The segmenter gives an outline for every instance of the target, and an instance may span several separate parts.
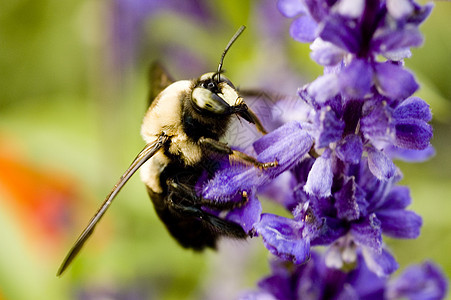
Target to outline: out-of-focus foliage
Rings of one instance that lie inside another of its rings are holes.
[[[224,60],[227,75],[237,86],[272,89],[279,93],[295,93],[297,88],[322,73],[308,57],[308,46],[291,41],[288,34],[288,21],[279,16],[273,0],[257,1],[243,0],[187,1],[189,5],[175,1],[114,0],[104,1],[13,0],[2,3],[0,11],[0,212],[0,299],[95,299],[101,295],[115,299],[229,299],[240,290],[252,288],[257,279],[268,271],[267,262],[261,244],[254,242],[225,242],[218,253],[210,251],[200,255],[180,248],[167,233],[156,217],[143,185],[136,175],[121,193],[76,261],[62,278],[54,277],[58,266],[74,240],[124,170],[143,144],[139,135],[141,119],[146,108],[147,68],[151,61],[160,60],[176,79],[194,78],[205,72],[215,70],[225,44],[239,26],[244,24],[248,27]],[[421,237],[414,241],[388,242],[403,267],[430,258],[441,264],[447,274],[451,276],[451,259],[447,253],[451,243],[448,196],[451,192],[451,148],[450,111],[451,87],[448,74],[451,63],[451,25],[451,2],[437,2],[432,15],[421,28],[426,38],[425,46],[415,50],[406,65],[413,70],[421,84],[420,96],[431,104],[434,115],[436,157],[423,164],[400,164],[405,176],[403,183],[411,186],[414,210],[423,216],[424,224]]]

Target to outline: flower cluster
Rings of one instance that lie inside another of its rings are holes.
[[[410,240],[419,236],[422,218],[407,208],[411,202],[408,188],[396,185],[403,176],[391,159],[396,158],[413,161],[426,158],[434,153],[430,143],[432,128],[428,123],[432,117],[428,103],[412,95],[419,87],[414,77],[403,65],[403,59],[410,56],[410,47],[419,46],[423,40],[418,28],[431,11],[432,5],[420,6],[410,0],[350,0],[328,1],[306,0],[278,0],[279,11],[287,17],[294,18],[290,30],[291,37],[302,42],[311,42],[311,58],[326,68],[324,74],[297,91],[304,105],[300,119],[288,122],[256,141],[253,145],[258,160],[263,162],[278,161],[276,168],[261,169],[227,163],[210,179],[200,185],[199,192],[205,198],[220,201],[239,201],[242,191],[248,192],[249,200],[246,205],[230,212],[226,218],[241,224],[250,235],[261,236],[265,245],[271,253],[283,260],[294,263],[290,270],[280,271],[281,267],[273,269],[277,274],[263,284],[279,279],[280,272],[290,272],[302,286],[304,272],[325,273],[310,264],[319,259],[310,250],[311,246],[327,246],[323,259],[326,268],[347,269],[359,266],[352,274],[338,273],[342,283],[351,280],[354,273],[371,272],[376,278],[392,274],[399,266],[383,242],[382,235]],[[263,212],[256,194],[273,195],[292,215],[292,219]],[[406,295],[394,288],[384,287],[386,294]],[[352,293],[359,296],[359,290],[350,291],[343,289],[335,293]],[[312,258],[306,265],[299,266]],[[296,299],[288,297],[279,299]]]
[[[301,299],[391,299],[441,299],[445,297],[447,287],[447,283],[441,271],[435,266],[429,262],[409,267],[397,278],[390,280],[384,277],[379,277],[370,271],[363,262],[362,256],[358,255],[356,268],[348,272],[327,267],[324,257],[312,251],[312,258],[304,265],[294,265],[289,262],[274,259],[271,263],[272,274],[258,282],[260,290],[243,294],[239,299],[244,300],[265,299],[269,300],[274,299],[280,300]]]

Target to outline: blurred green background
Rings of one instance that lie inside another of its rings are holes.
[[[0,14],[0,299],[215,299],[232,299],[241,291],[254,288],[257,280],[268,272],[266,252],[258,238],[244,242],[224,241],[219,252],[193,253],[178,246],[157,219],[139,176],[135,176],[121,193],[81,254],[64,276],[58,279],[55,274],[62,259],[110,189],[143,145],[139,132],[142,117],[146,109],[147,69],[151,61],[160,60],[176,79],[187,79],[215,70],[224,46],[238,27],[243,24],[248,27],[224,60],[227,75],[237,86],[249,88],[262,87],[286,94],[312,80],[323,71],[308,58],[309,48],[291,40],[288,35],[289,20],[282,18],[275,8],[276,1],[224,0],[157,1],[147,0],[75,0],[10,0],[1,2]],[[386,240],[403,268],[409,264],[431,259],[442,266],[447,275],[451,276],[451,257],[448,252],[451,245],[451,203],[448,199],[451,192],[451,130],[450,116],[451,82],[449,74],[451,63],[451,2],[437,2],[432,14],[421,28],[426,38],[424,47],[413,50],[413,56],[405,63],[415,73],[422,88],[417,94],[430,103],[434,116],[436,156],[428,162],[415,164],[398,163],[405,176],[402,184],[410,186],[414,200],[412,208],[423,217],[424,223],[421,236],[416,240]]]

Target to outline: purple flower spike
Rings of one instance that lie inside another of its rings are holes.
[[[245,187],[273,198],[293,215],[293,219],[264,213],[257,223],[261,211],[258,200],[228,214],[235,222],[247,225],[246,230],[253,227],[252,233],[262,236],[265,245],[271,253],[286,261],[271,265],[273,274],[258,283],[262,291],[247,294],[248,299],[383,299],[392,300],[401,297],[416,299],[433,299],[443,297],[447,287],[440,273],[434,269],[408,271],[406,277],[411,276],[412,286],[402,286],[403,277],[394,285],[387,279],[398,267],[396,260],[384,246],[383,235],[400,239],[411,239],[419,236],[422,223],[421,217],[406,208],[412,203],[408,188],[397,185],[403,175],[391,160],[397,158],[418,162],[434,154],[430,141],[433,133],[430,123],[432,116],[428,103],[412,95],[419,87],[413,74],[404,67],[404,59],[412,55],[411,48],[422,44],[423,38],[417,26],[430,14],[432,5],[419,6],[412,0],[278,0],[278,8],[285,16],[294,18],[289,33],[296,41],[311,42],[311,58],[325,67],[323,74],[299,89],[298,94],[306,109],[296,117],[291,113],[289,123],[266,135],[253,144],[258,160],[264,162],[278,160],[278,167],[261,170],[237,167],[218,171],[224,178],[213,182],[215,191],[235,191]],[[327,246],[324,257],[313,254],[308,262],[302,264],[310,255],[310,246]],[[273,180],[284,171],[283,181]],[[428,283],[424,276],[432,277]],[[431,286],[421,286],[422,281]],[[257,189],[264,184],[266,189]]]
[[[359,252],[356,262],[356,269],[346,272],[327,267],[325,256],[312,252],[311,259],[306,264],[296,265],[277,260],[271,262],[271,274],[260,281],[258,285],[260,290],[246,293],[238,299],[243,300],[276,300],[328,299],[351,300],[365,299],[370,300],[393,300],[398,299],[427,300],[439,300],[445,298],[447,290],[447,283],[443,272],[436,266],[429,262],[407,268],[399,277],[389,281],[385,276],[377,276],[366,264],[363,255]],[[390,258],[386,257],[388,262]]]
[[[271,253],[285,260],[292,261],[297,264],[304,263],[309,257],[309,253],[310,243],[308,239],[304,238],[302,234],[303,230],[303,223],[272,214],[262,214],[260,222],[255,225],[255,227],[257,234],[262,236],[265,245]]]

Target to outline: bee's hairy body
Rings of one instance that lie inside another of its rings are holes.
[[[247,200],[247,191],[242,191],[242,201],[237,203],[225,200],[220,202],[202,198],[196,194],[195,186],[202,175],[213,176],[221,158],[225,158],[259,168],[274,167],[278,162],[261,163],[251,156],[231,148],[221,141],[234,114],[255,125],[259,132],[266,133],[258,118],[246,105],[231,82],[220,73],[225,54],[233,43],[245,28],[243,25],[232,38],[223,52],[217,72],[206,73],[195,80],[182,80],[174,83],[159,64],[154,64],[151,70],[150,106],[144,118],[140,133],[147,144],[133,161],[107,196],[99,209],[82,232],[64,259],[57,273],[58,277],[64,272],[78,254],[121,189],[136,171],[142,166],[141,177],[146,186],[157,213],[171,234],[183,247],[201,250],[207,247],[215,248],[217,240],[222,236],[237,238],[246,238],[247,234],[239,224],[223,219],[211,213],[211,209],[219,212],[232,209],[239,205],[243,205]]]
[[[198,112],[193,106],[192,91],[200,82],[183,80],[171,84],[154,99],[144,118],[141,133],[144,140],[149,143],[155,140],[163,133],[168,137],[167,143],[141,167],[141,179],[146,184],[148,192],[157,213],[169,231],[183,247],[201,250],[206,247],[215,248],[218,236],[224,234],[217,231],[222,231],[209,223],[213,220],[219,223],[224,223],[231,231],[228,235],[244,239],[246,235],[240,226],[231,222],[221,220],[212,215],[201,211],[201,208],[194,205],[187,195],[182,195],[171,190],[167,183],[168,179],[186,187],[194,187],[204,171],[212,173],[214,169],[206,170],[204,168],[213,166],[218,155],[225,157],[226,153],[217,153],[199,143],[199,138],[207,138],[218,141],[224,136],[231,119],[231,115],[210,115],[205,112]],[[171,203],[184,203],[190,204],[181,209],[172,207]],[[191,210],[191,215],[186,210]],[[196,197],[193,191],[192,197]]]
[[[166,166],[174,159],[179,160],[186,166],[197,166],[206,156],[206,151],[199,144],[199,138],[204,137],[211,138],[218,141],[226,132],[231,117],[230,115],[211,117],[206,117],[198,113],[191,107],[190,92],[193,88],[193,81],[183,80],[174,83],[169,86],[160,93],[152,103],[144,118],[141,130],[141,134],[144,140],[148,143],[154,141],[163,133],[169,137],[169,145],[159,151],[147,162],[143,166],[141,170],[141,178],[144,183],[156,193],[162,193],[162,189],[159,175]]]

